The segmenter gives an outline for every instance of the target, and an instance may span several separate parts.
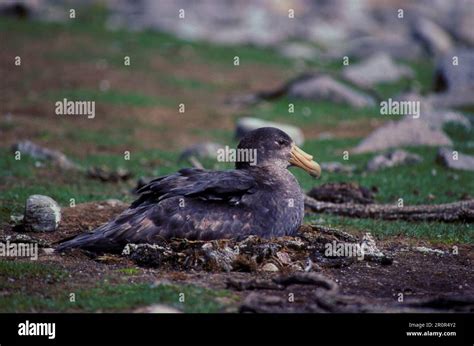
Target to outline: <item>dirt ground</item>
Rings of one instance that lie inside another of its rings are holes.
[[[309,251],[312,267],[309,274],[292,266],[279,265],[279,272],[268,272],[262,269],[265,259],[251,269],[242,267],[226,272],[220,268],[200,267],[175,267],[138,264],[130,258],[116,255],[93,255],[77,250],[64,254],[57,254],[42,250],[37,262],[57,265],[67,271],[77,287],[88,287],[99,278],[106,277],[112,283],[121,281],[117,272],[118,268],[136,268],[136,273],[128,278],[129,282],[142,283],[170,282],[177,284],[193,284],[211,289],[227,289],[237,296],[237,300],[227,302],[225,311],[294,312],[323,312],[398,311],[474,311],[474,278],[472,267],[474,256],[473,245],[464,245],[458,248],[458,254],[453,254],[453,249],[446,245],[436,247],[445,254],[424,253],[414,250],[414,246],[427,246],[425,242],[392,238],[387,241],[378,241],[377,246],[391,261],[383,261],[325,257],[317,246]],[[95,228],[122,211],[127,205],[115,200],[81,204],[71,208],[64,208],[62,221],[59,230],[51,233],[26,233],[44,249],[49,249],[61,240]],[[301,227],[300,232],[303,239],[309,235],[321,244],[338,238],[338,234],[327,234],[307,225]],[[26,293],[48,291],[52,287],[46,280],[36,282],[34,287],[23,287]],[[292,239],[270,240],[265,244],[277,245],[281,242],[301,241],[299,236]],[[0,233],[2,237],[11,236],[15,238],[20,232],[10,228]],[[299,258],[301,251],[291,251],[289,246],[287,251],[292,259]],[[326,295],[332,290],[331,285],[335,285],[337,294]],[[60,284],[53,289],[58,291],[62,289]],[[281,280],[288,280],[285,284],[281,285]],[[403,301],[399,300],[402,293]]]

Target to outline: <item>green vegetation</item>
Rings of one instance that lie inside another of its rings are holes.
[[[383,220],[359,219],[326,214],[322,215],[309,215],[304,219],[309,223],[321,224],[325,226],[337,227],[346,231],[361,234],[369,232],[381,239],[387,239],[398,236],[411,237],[418,239],[428,240],[437,243],[455,244],[464,243],[474,243],[474,234],[472,225],[467,223],[453,223],[421,222],[391,221]]]
[[[164,304],[185,312],[202,313],[217,312],[222,311],[224,306],[216,300],[222,297],[232,298],[232,295],[224,291],[211,290],[192,285],[162,285],[156,286],[144,283],[136,284],[124,284],[114,285],[104,282],[92,287],[76,289],[64,289],[45,296],[41,294],[33,294],[15,293],[0,296],[0,312],[22,312],[39,311],[46,312],[50,311],[59,312],[102,312],[129,311],[154,304]],[[69,297],[70,292],[75,292],[75,302],[70,302]],[[180,302],[180,294],[184,294],[184,302]]]
[[[117,270],[117,272],[124,274],[128,276],[132,276],[137,275],[141,272],[140,271],[138,268],[131,267],[129,268],[122,268]]]
[[[117,105],[132,106],[145,107],[157,105],[176,106],[175,102],[169,100],[153,97],[131,92],[125,93],[113,90],[102,91],[98,90],[78,89],[71,90],[48,91],[46,96],[51,100],[57,101],[58,100],[62,101],[65,97],[68,101],[87,100]]]
[[[0,288],[4,288],[11,284],[8,282],[15,282],[15,280],[19,280],[38,279],[47,280],[49,283],[58,282],[64,279],[66,275],[66,272],[52,265],[33,262],[22,262],[16,261],[0,260]]]
[[[252,109],[252,113],[265,120],[284,122],[298,126],[306,127],[312,125],[321,128],[335,128],[342,123],[355,123],[361,121],[373,119],[380,120],[380,114],[376,108],[371,108],[353,109],[347,105],[339,104],[335,104],[328,101],[322,101],[318,102],[303,100],[291,100],[285,97],[273,102],[264,102],[257,105]],[[294,113],[289,113],[289,104],[294,104]]]

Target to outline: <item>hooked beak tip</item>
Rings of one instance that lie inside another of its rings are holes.
[[[321,168],[319,164],[313,160],[313,156],[305,152],[300,148],[293,144],[291,151],[291,157],[289,163],[300,168],[301,168],[307,172],[312,176],[316,178],[319,178],[321,174]]]

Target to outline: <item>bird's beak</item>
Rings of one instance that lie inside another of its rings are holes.
[[[318,178],[321,174],[321,168],[319,164],[313,160],[313,156],[312,156],[305,152],[293,143],[291,151],[291,157],[289,161],[290,164],[301,168],[306,171],[312,176]]]

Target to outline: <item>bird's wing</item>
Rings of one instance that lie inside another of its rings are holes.
[[[134,242],[139,243],[148,242],[152,243],[161,238],[166,239],[177,234],[183,237],[196,239],[217,238],[219,234],[237,233],[240,229],[250,228],[251,213],[242,214],[240,219],[233,218],[227,219],[225,210],[221,208],[216,209],[216,203],[226,206],[238,204],[245,195],[253,193],[256,189],[256,181],[243,171],[210,171],[195,169],[183,169],[177,173],[155,179],[139,190],[140,196],[130,207],[112,221],[98,228],[92,233],[82,234],[75,238],[61,244],[56,250],[60,251],[75,247],[85,248],[94,251],[120,251],[126,243]],[[181,197],[191,200],[192,215],[189,219],[183,215],[175,200]],[[207,203],[212,204],[208,208]]]
[[[243,195],[247,193],[253,193],[256,188],[256,182],[254,178],[242,171],[235,170],[229,171],[210,171],[199,169],[187,169],[183,169],[174,174],[155,179],[141,188],[138,192],[141,196],[130,206],[134,208],[145,203],[155,203],[171,197],[181,196],[184,197],[195,197],[203,200],[226,201],[232,204],[238,203]]]

